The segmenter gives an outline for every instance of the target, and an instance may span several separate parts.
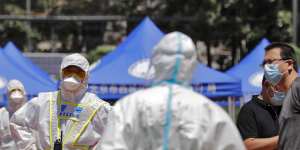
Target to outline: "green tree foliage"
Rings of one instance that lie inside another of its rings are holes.
[[[200,40],[205,42],[207,49],[208,57],[208,65],[210,65],[212,60],[210,53],[210,47],[221,43],[227,47],[231,52],[233,57],[231,65],[233,64],[239,50],[241,57],[247,54],[249,49],[252,49],[264,36],[272,41],[279,41],[290,42],[291,38],[291,1],[287,0],[233,0],[161,0],[152,0],[152,5],[147,3],[150,1],[132,0],[127,0],[119,1],[115,0],[114,7],[117,14],[123,12],[128,16],[142,16],[146,15],[151,16],[163,31],[168,32],[178,30],[188,34],[195,40]],[[130,23],[135,25],[138,21],[133,21]],[[246,40],[246,45],[241,44]],[[129,24],[129,28],[134,26]]]
[[[99,56],[102,56],[110,52],[115,49],[115,46],[111,45],[101,45],[103,46],[99,46],[95,48],[96,49],[90,51],[87,56],[88,60],[90,61],[88,62],[96,62],[99,58]]]
[[[291,0],[184,0],[101,0],[32,0],[32,15],[119,15],[128,17],[127,24],[127,31],[129,31],[145,16],[150,16],[163,31],[168,32],[178,30],[190,35],[195,41],[202,40],[206,44],[208,56],[208,63],[210,66],[213,56],[210,55],[210,47],[221,43],[232,53],[233,59],[232,63],[227,65],[227,67],[233,64],[240,53],[241,57],[247,54],[249,49],[252,49],[261,38],[265,37],[273,41],[279,41],[290,42],[292,30],[291,25],[292,17]],[[18,45],[24,48],[26,44],[26,34],[30,34],[30,37],[35,41],[49,40],[51,38],[61,42],[64,52],[82,51],[85,46],[87,52],[96,49],[99,45],[104,44],[103,38],[106,27],[106,22],[62,22],[58,23],[44,22],[32,22],[32,30],[29,30],[25,22],[15,21],[2,21],[0,24],[0,43],[4,43],[8,40],[14,40]],[[26,0],[1,0],[0,10],[0,14],[25,14]],[[246,44],[242,45],[245,40]]]

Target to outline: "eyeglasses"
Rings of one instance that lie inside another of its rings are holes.
[[[17,91],[21,92],[23,94],[25,93],[20,89],[11,89],[13,90],[9,91],[9,95],[10,94]]]
[[[266,64],[271,64],[277,61],[286,60],[288,59],[284,59],[280,58],[282,59],[276,59],[264,60],[262,64],[260,64],[260,67],[264,67]]]
[[[63,72],[63,77],[69,77],[73,75],[75,75],[79,77],[81,79],[85,79],[86,73],[83,71],[79,69],[75,68],[65,68],[64,70],[63,68],[62,74]]]

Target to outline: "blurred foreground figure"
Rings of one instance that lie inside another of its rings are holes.
[[[197,62],[195,46],[191,38],[184,34],[179,32],[172,32],[164,37],[153,50],[151,61],[155,69],[154,82],[154,86],[145,90],[141,90],[127,96],[116,103],[113,110],[109,116],[108,124],[104,134],[101,150],[190,150],[241,150],[245,149],[239,133],[233,122],[225,112],[218,106],[207,98],[193,91],[187,86]]]
[[[16,80],[10,80],[7,86],[7,90],[8,102],[7,107],[4,107],[0,109],[0,149],[3,150],[16,150],[17,148],[15,143],[13,139],[9,124],[10,117],[26,102],[26,94],[25,89],[23,85],[20,81]]]
[[[100,144],[103,130],[106,125],[108,113],[110,109],[109,104],[100,99],[94,94],[87,92],[87,85],[89,65],[88,61],[81,54],[72,54],[64,58],[61,65],[61,82],[59,91],[45,93],[41,93],[35,98],[24,105],[19,111],[15,113],[11,120],[12,129],[16,132],[16,139],[19,149],[33,149],[36,147],[43,150],[50,149],[58,150],[62,149],[66,150],[75,149],[93,149],[98,144]],[[37,132],[37,138],[35,139],[32,130]]]

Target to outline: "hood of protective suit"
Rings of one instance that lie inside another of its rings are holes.
[[[155,69],[154,82],[169,81],[180,84],[188,84],[192,76],[193,71],[196,65],[197,57],[195,45],[190,37],[180,32],[171,32],[163,37],[159,43],[154,47],[151,62]]]
[[[8,102],[8,107],[7,107],[10,114],[10,115],[16,111],[25,103],[27,99],[26,96],[26,92],[24,87],[22,83],[18,80],[10,80],[7,86],[7,93],[9,101]]]
[[[87,59],[83,56],[80,54],[76,53],[67,56],[63,58],[60,70],[60,74],[61,80],[65,80],[63,78],[63,74],[62,70],[67,67],[70,66],[75,66],[81,68],[86,74],[85,73],[85,77],[83,80],[80,84],[80,87],[73,91],[68,90],[61,84],[64,82],[61,82],[60,89],[61,89],[62,97],[64,100],[73,101],[77,102],[76,101],[80,100],[86,91],[88,87],[89,65],[89,63]]]

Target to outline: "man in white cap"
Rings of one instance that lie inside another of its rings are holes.
[[[20,81],[16,80],[10,80],[7,86],[7,96],[8,100],[7,107],[0,108],[0,149],[10,150],[14,150],[17,149],[17,148],[12,136],[9,124],[10,117],[26,102],[26,93],[25,89],[23,85]]]
[[[151,63],[153,64],[155,71],[153,87],[133,93],[117,102],[109,116],[107,128],[105,131],[102,143],[102,150],[197,150],[244,150],[245,148],[239,133],[235,125],[226,113],[218,106],[207,98],[193,91],[187,86],[197,62],[196,59],[196,51],[195,46],[191,38],[184,34],[179,32],[173,32],[164,36],[160,42],[154,47]]]
[[[95,146],[100,144],[103,130],[106,125],[108,114],[111,108],[109,104],[100,99],[94,94],[87,92],[87,87],[89,64],[87,60],[80,54],[72,54],[64,58],[61,65],[61,82],[59,91],[45,93],[41,93],[35,98],[30,101],[23,107],[12,117],[11,122],[12,129],[16,132],[15,136],[19,149],[33,149],[36,147],[43,150],[50,149],[62,149],[66,150],[71,149],[93,149]],[[37,138],[35,139],[31,131],[33,130],[37,132]]]

